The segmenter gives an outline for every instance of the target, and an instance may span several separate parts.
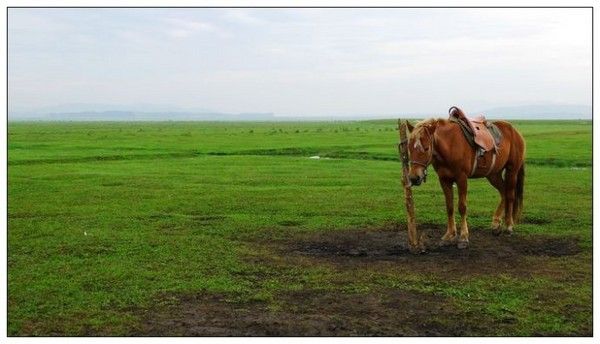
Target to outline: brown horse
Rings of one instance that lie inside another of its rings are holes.
[[[476,149],[471,146],[465,137],[458,123],[449,120],[439,119],[429,119],[419,122],[414,126],[408,125],[410,133],[408,143],[410,162],[409,179],[412,185],[419,185],[425,180],[427,166],[431,163],[437,174],[445,196],[447,216],[447,230],[441,241],[441,245],[457,244],[458,249],[468,248],[469,234],[466,218],[467,212],[467,179],[486,177],[493,186],[499,191],[501,198],[500,202],[493,215],[492,230],[495,235],[499,235],[502,231],[500,227],[503,212],[507,234],[512,234],[514,223],[519,219],[523,204],[525,143],[520,133],[508,122],[496,121],[494,123],[502,134],[502,139],[498,146],[495,162],[490,168],[483,171],[475,170]],[[453,183],[457,183],[459,198],[458,207],[461,217],[460,232],[458,236],[454,219]],[[488,151],[483,158],[490,158],[494,151]],[[450,111],[462,111],[454,106]]]

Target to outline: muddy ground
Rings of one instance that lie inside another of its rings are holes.
[[[158,296],[155,305],[140,312],[142,322],[134,334],[156,336],[426,336],[481,336],[492,335],[502,328],[510,330],[517,320],[510,316],[500,319],[490,319],[456,306],[451,298],[428,293],[381,286],[366,293],[314,288],[281,292],[272,298],[277,302],[257,301],[241,301],[232,295],[204,293],[194,294],[167,294]],[[337,271],[351,282],[352,278],[363,278],[368,271],[389,271],[401,275],[405,272],[417,273],[446,281],[459,281],[463,278],[486,275],[492,276],[509,275],[525,278],[537,276],[551,276],[556,280],[575,280],[586,277],[566,272],[551,261],[566,256],[576,255],[582,251],[576,238],[533,235],[494,236],[487,229],[472,229],[469,250],[459,250],[455,247],[440,247],[437,243],[444,231],[441,226],[420,225],[428,238],[427,254],[415,255],[408,252],[405,229],[393,224],[383,228],[359,229],[314,233],[266,236],[254,243],[270,254],[248,257],[249,263],[269,267],[276,272],[279,266],[282,272],[290,266],[323,266]],[[243,277],[259,284],[261,279],[269,277],[258,274]],[[341,286],[345,283],[343,278],[337,281]]]
[[[422,273],[428,273],[449,278],[458,278],[465,276],[506,273],[511,274],[529,275],[540,273],[531,266],[531,260],[527,257],[556,257],[576,255],[581,251],[576,237],[555,237],[539,235],[525,235],[521,234],[494,236],[490,230],[482,229],[470,230],[470,247],[461,251],[454,246],[439,246],[439,240],[445,231],[445,227],[427,224],[420,226],[425,238],[426,253],[417,255],[410,253],[407,244],[406,229],[392,226],[374,230],[355,230],[321,233],[307,238],[287,241],[280,254],[286,254],[286,251],[304,256],[319,258],[334,264],[356,266],[390,262],[396,265],[403,265],[405,269]]]

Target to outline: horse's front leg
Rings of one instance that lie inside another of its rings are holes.
[[[439,180],[444,193],[445,197],[447,216],[447,231],[441,239],[440,245],[443,246],[453,244],[455,243],[457,238],[456,233],[456,227],[454,217],[453,186],[453,180],[448,178],[444,178],[440,177]]]
[[[458,241],[457,247],[460,249],[468,248],[469,240],[469,234],[467,222],[467,184],[467,176],[465,175],[457,178],[457,185],[459,196],[459,200],[458,204],[459,212],[461,216],[460,235]]]

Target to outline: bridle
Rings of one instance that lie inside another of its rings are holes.
[[[410,165],[415,164],[420,165],[424,167],[424,171],[423,182],[426,182],[427,176],[427,169],[428,165],[432,162],[433,158],[433,156],[434,136],[429,133],[429,131],[425,130],[429,136],[430,147],[429,148],[429,157],[427,161],[425,162],[410,159]]]

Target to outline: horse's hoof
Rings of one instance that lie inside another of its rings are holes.
[[[457,245],[457,248],[462,250],[463,249],[467,249],[469,245],[469,244],[468,240],[464,240],[466,241],[459,241]]]
[[[508,228],[503,232],[508,236],[512,236],[513,234],[513,230],[512,228]]]
[[[452,241],[444,240],[440,240],[438,244],[438,247],[445,247],[450,246],[454,244]]]
[[[458,235],[457,234],[451,235],[446,234],[440,238],[439,246],[447,246],[456,244],[458,239]]]
[[[415,246],[409,246],[409,251],[410,253],[415,255],[419,254],[423,254],[427,252],[423,246],[419,246],[413,247]]]
[[[438,244],[439,247],[442,247],[451,246],[457,243],[457,236],[452,237],[454,238],[447,239],[444,237],[441,238]]]
[[[496,236],[500,235],[502,233],[502,229],[500,223],[492,223],[491,230],[492,228],[492,234]]]

